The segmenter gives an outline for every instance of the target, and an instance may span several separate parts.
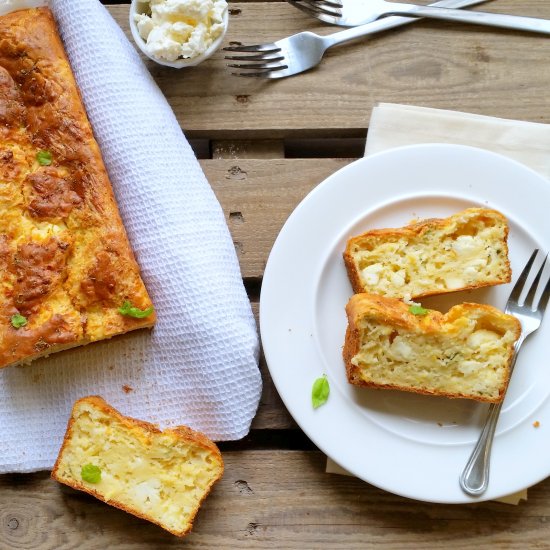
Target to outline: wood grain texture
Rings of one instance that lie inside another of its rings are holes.
[[[429,106],[550,123],[550,40],[536,35],[432,22],[419,23],[331,50],[317,69],[297,77],[273,82],[232,77],[226,69],[222,51],[197,68],[178,71],[147,63],[189,138],[202,141],[203,149],[214,157],[200,162],[222,206],[247,284],[259,287],[270,250],[279,230],[298,203],[328,175],[350,162],[350,158],[284,159],[285,144],[311,139],[308,156],[354,157],[361,151],[373,105],[379,101]],[[0,550],[137,549],[185,548],[190,549],[358,549],[493,548],[504,549],[549,548],[550,533],[550,479],[529,490],[529,501],[516,507],[494,503],[454,506],[418,503],[385,492],[356,479],[325,474],[325,457],[317,451],[250,449],[258,432],[290,437],[296,425],[281,402],[262,356],[260,362],[264,387],[247,450],[224,452],[226,475],[206,501],[189,538],[179,540],[158,528],[54,482],[44,473],[0,476]],[[268,42],[306,29],[325,34],[335,30],[307,17],[284,2],[231,2],[230,29],[225,42]],[[549,0],[501,0],[486,3],[483,9],[550,18]],[[355,138],[355,146],[328,151],[317,138]],[[128,4],[107,7],[128,33]],[[374,442],[365,442],[365,453],[377,451]],[[251,299],[258,320],[258,291]]]
[[[261,351],[259,364],[262,375],[263,386],[258,411],[252,423],[252,429],[295,429],[297,426],[284,405],[275,387],[270,375],[263,351]],[[252,308],[259,330],[259,302],[252,302]]]
[[[468,25],[454,25],[441,22],[422,21],[329,50],[320,67],[296,77],[272,81],[239,78],[230,75],[221,51],[197,68],[175,71],[148,62],[149,68],[173,107],[182,126],[190,137],[226,138],[230,139],[347,136],[364,137],[373,105],[381,101],[436,107],[539,122],[550,122],[550,64],[543,61],[550,58],[550,40],[540,35]],[[333,30],[283,2],[231,3],[230,24],[225,43],[238,42],[245,44],[269,42],[306,29],[325,34]],[[488,11],[529,15],[550,19],[550,3],[546,0],[501,0],[484,5]],[[127,6],[113,6],[109,8],[123,28],[127,30]]]
[[[475,547],[506,549],[547,548],[550,537],[550,480],[543,482],[530,491],[529,501],[516,507],[497,503],[485,503],[461,506],[439,505],[409,501],[386,492],[353,478],[325,473],[325,458],[320,452],[275,451],[224,452],[226,470],[223,478],[205,502],[197,517],[193,533],[181,541],[157,527],[106,505],[86,495],[57,484],[46,473],[0,477],[0,548],[8,550],[28,550],[111,549],[124,550],[174,548],[199,549],[251,549],[274,548],[278,550],[327,548],[344,550],[386,548],[391,549],[422,548],[470,550]]]
[[[281,165],[280,161],[275,164],[272,159],[284,158],[284,148],[281,140],[249,140],[247,141],[213,141],[212,146],[212,157],[218,161],[206,160],[201,162],[203,169],[216,193],[226,217],[245,278],[262,278],[263,268],[255,272],[248,267],[257,257],[256,252],[264,252],[264,258],[259,261],[264,266],[266,256],[280,227],[265,222],[272,219],[268,214],[262,222],[259,204],[252,204],[246,208],[246,219],[241,206],[251,199],[253,203],[255,194],[251,192],[251,187],[244,183],[249,177],[253,182],[260,183],[260,172],[274,175],[275,168]],[[284,406],[269,373],[264,354],[261,349],[259,366],[262,374],[263,384],[259,407],[252,424],[252,429],[283,429],[296,428],[296,424]],[[256,235],[260,233],[260,228],[270,230],[272,234],[262,249],[257,247]],[[259,331],[259,302],[253,300],[252,307]],[[240,165],[243,159],[271,159],[247,164],[243,170]],[[266,185],[271,192],[277,190],[279,182],[275,181]],[[264,202],[269,203],[269,197],[264,197]],[[229,162],[221,162],[222,159],[229,159]],[[255,253],[247,254],[248,250]]]
[[[202,160],[201,165],[222,206],[235,244],[244,278],[257,278],[262,277],[269,253],[277,235],[288,217],[301,200],[317,185],[335,171],[349,163],[351,159],[274,159],[270,160],[252,159],[220,159],[218,160]]]

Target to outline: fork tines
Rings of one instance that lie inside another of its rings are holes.
[[[342,4],[337,0],[287,0],[288,3],[306,13],[314,16],[325,15],[337,18],[341,17],[342,13],[341,14]]]
[[[273,44],[264,44],[250,45],[246,46],[244,45],[228,46],[223,48],[224,51],[245,52],[255,52],[270,53],[280,51],[280,48],[276,44],[272,43]]]
[[[533,311],[537,310],[543,314],[550,297],[550,275],[546,275],[543,285],[540,284],[543,273],[548,262],[548,254],[544,255],[543,261],[538,270],[532,282],[524,299],[521,301],[521,296],[526,287],[527,280],[533,270],[532,267],[539,254],[542,255],[538,249],[535,249],[525,267],[519,277],[514,287],[510,296],[510,300],[515,302],[521,307],[525,306],[529,308]],[[537,303],[535,302],[535,298],[540,285],[544,287]]]
[[[238,69],[243,69],[247,72],[236,72],[231,73],[238,76],[253,77],[265,77],[277,71],[287,69],[288,65],[284,64],[285,58],[280,49],[276,44],[260,44],[262,45],[238,46],[233,46],[225,47],[223,51],[239,53],[244,55],[226,55],[224,59],[235,61],[239,61],[242,63],[233,63],[226,66]]]

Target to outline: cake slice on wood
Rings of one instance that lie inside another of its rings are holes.
[[[92,396],[80,399],[74,405],[63,444],[52,472],[52,478],[76,489],[84,491],[109,504],[158,525],[177,536],[183,536],[191,530],[195,516],[214,483],[221,478],[224,468],[222,458],[217,446],[204,435],[187,427],[182,426],[162,431],[152,424],[123,416],[99,397]]]

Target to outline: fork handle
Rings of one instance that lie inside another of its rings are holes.
[[[325,48],[350,41],[357,38],[368,35],[377,33],[414,22],[420,16],[414,17],[408,17],[388,16],[364,25],[354,27],[338,32],[327,35],[321,37],[324,42]],[[440,8],[446,7],[451,8],[459,8],[471,6],[485,2],[487,0],[441,0],[429,5]]]
[[[488,487],[490,466],[490,459],[492,444],[497,424],[502,406],[502,402],[498,403],[492,403],[489,407],[487,416],[484,426],[474,449],[459,479],[460,487],[468,494],[474,496],[478,496],[484,493]],[[514,353],[510,367],[510,377],[514,368],[519,350],[526,336],[522,333],[514,347]]]
[[[550,34],[550,21],[544,19],[503,14],[466,11],[448,8],[425,6],[420,6],[408,4],[392,4],[387,13],[391,15],[407,15],[413,17],[424,17],[483,25],[492,26],[545,34]]]
[[[473,496],[481,495],[487,488],[489,480],[489,469],[492,444],[502,404],[498,403],[489,405],[488,414],[484,426],[477,443],[461,475],[459,480],[461,488],[467,493]]]

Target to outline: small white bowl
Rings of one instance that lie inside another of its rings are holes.
[[[209,58],[220,48],[226,33],[228,26],[228,9],[225,10],[223,17],[223,30],[220,36],[216,38],[207,50],[200,55],[192,58],[184,58],[174,61],[170,61],[160,58],[152,56],[146,49],[146,41],[140,35],[134,17],[135,14],[145,13],[145,10],[149,3],[147,0],[132,0],[129,12],[129,22],[130,28],[134,41],[145,56],[160,65],[176,68],[181,68],[194,66]]]

